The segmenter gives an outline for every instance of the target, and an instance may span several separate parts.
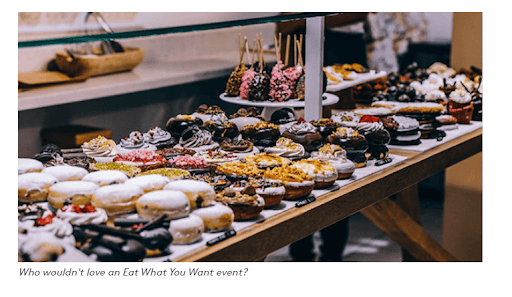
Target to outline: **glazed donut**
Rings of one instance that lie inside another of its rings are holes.
[[[190,211],[190,205],[187,196],[183,193],[178,191],[164,190],[159,190],[144,194],[137,201],[135,205],[139,216],[144,219],[154,219],[164,214],[166,215],[166,219],[175,219],[184,217],[188,215]]]
[[[75,204],[86,204],[90,202],[94,192],[98,187],[97,185],[91,182],[81,181],[63,181],[65,182],[60,182],[53,185],[49,188],[48,198],[47,199],[49,203],[54,209],[58,209],[62,208],[65,204],[71,201]]]
[[[177,245],[186,244],[190,244],[202,240],[202,234],[204,231],[204,224],[202,219],[196,215],[190,214],[189,216],[181,219],[173,220],[170,222],[169,231],[173,238],[172,244],[179,244]]]
[[[43,173],[47,173],[52,175],[56,177],[60,182],[65,181],[80,181],[84,176],[88,174],[88,171],[85,169],[80,167],[65,165],[56,165],[58,166],[47,167],[42,170]]]
[[[158,190],[162,190],[166,184],[172,181],[167,177],[162,175],[154,174],[139,176],[128,179],[125,183],[126,184],[139,186],[145,193]]]
[[[30,173],[26,173],[18,176],[18,201],[23,202],[41,202],[47,200],[48,192],[50,187],[58,182],[57,178],[52,175],[43,173],[35,172]]]
[[[44,167],[43,163],[37,160],[28,158],[18,158],[18,174],[21,174],[33,172],[40,172],[42,171]]]
[[[87,181],[92,182],[100,186],[104,186],[123,183],[128,180],[128,176],[124,173],[120,171],[114,170],[104,170],[100,171],[92,172],[86,175],[82,179],[82,181]]]
[[[190,203],[191,210],[192,209],[209,206],[215,198],[215,191],[213,187],[208,183],[203,181],[189,180],[183,180],[181,181],[173,181],[165,185],[164,190],[171,190],[183,192],[187,197]]]
[[[234,220],[234,214],[231,208],[220,203],[215,203],[207,207],[200,208],[196,209],[191,214],[196,215],[202,219],[205,227],[205,231],[212,231],[214,232],[226,230],[230,227]]]
[[[134,212],[136,208],[135,204],[138,198],[143,195],[143,190],[136,185],[124,183],[125,184],[118,184],[100,187],[92,194],[91,204],[96,207],[104,209],[109,216]]]

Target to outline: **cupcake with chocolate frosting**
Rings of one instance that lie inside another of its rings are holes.
[[[282,135],[284,137],[289,138],[295,142],[303,145],[306,151],[310,152],[313,151],[318,150],[318,148],[322,146],[323,142],[322,136],[316,127],[301,118],[295,123],[288,128]]]

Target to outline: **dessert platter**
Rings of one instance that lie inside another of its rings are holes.
[[[210,245],[275,215],[304,205],[330,192],[406,159],[407,158],[388,154],[376,155],[359,155],[366,159],[363,165],[356,157],[352,162],[352,149],[358,145],[336,144],[326,141],[342,127],[327,118],[308,122],[295,116],[290,110],[281,110],[272,116],[276,124],[263,121],[257,109],[241,109],[229,117],[218,106],[200,106],[193,114],[170,117],[164,128],[155,127],[146,133],[135,131],[118,142],[99,136],[82,144],[81,152],[67,155],[58,147],[51,144],[44,146],[34,158],[18,158],[19,254],[20,261],[144,261],[173,261],[197,249]],[[361,138],[369,137],[366,146],[377,145],[386,146],[387,142],[376,136],[361,131]],[[226,120],[241,117],[259,119],[240,128]]]
[[[384,71],[369,70],[357,63],[352,64],[332,65],[324,67],[323,70],[326,75],[327,79],[327,84],[326,91],[331,92],[335,92],[350,88],[355,86],[360,85],[366,82],[378,79],[386,76],[388,74]]]
[[[226,102],[246,106],[263,107],[262,114],[263,119],[269,121],[272,113],[278,109],[285,107],[292,108],[305,106],[304,92],[306,69],[303,62],[302,55],[302,34],[297,41],[297,36],[294,36],[293,46],[295,51],[295,64],[289,67],[288,55],[290,48],[291,36],[287,34],[285,57],[283,61],[281,58],[281,33],[278,37],[274,36],[275,42],[275,48],[277,63],[273,66],[271,70],[267,69],[263,57],[263,39],[257,34],[252,59],[249,51],[247,39],[242,43],[239,37],[240,62],[229,77],[226,85],[226,89],[224,93],[220,94],[219,98]],[[335,104],[340,100],[336,95],[323,92],[322,97],[322,105],[326,106]],[[249,67],[243,64],[243,59],[245,51],[249,60]],[[324,74],[324,92],[327,84],[327,79]]]

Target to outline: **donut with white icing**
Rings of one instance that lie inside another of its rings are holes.
[[[37,160],[28,158],[18,158],[18,172],[19,176],[21,174],[33,172],[41,172],[44,168],[44,167],[43,163]]]
[[[202,219],[196,215],[190,214],[189,216],[181,219],[173,220],[170,222],[169,231],[173,238],[172,244],[182,245],[185,244],[190,244],[202,240],[202,233],[204,233],[204,224]]]
[[[60,182],[53,185],[49,188],[48,198],[47,199],[50,205],[55,209],[59,209],[63,207],[66,203],[71,202],[81,204],[86,204],[90,202],[94,192],[99,186],[91,182],[81,181],[63,181],[65,182]]]
[[[209,206],[215,198],[215,191],[213,187],[208,183],[203,181],[191,180],[183,180],[181,181],[173,181],[164,186],[164,190],[171,190],[183,192],[187,197],[190,203],[191,210],[192,209]]]
[[[190,206],[189,201],[186,195],[180,191],[164,190],[157,191],[153,191],[145,194],[140,197],[135,204],[137,212],[142,219],[153,219],[165,214],[167,219],[178,219],[187,216],[190,212]]]
[[[136,185],[123,183],[121,184],[110,185],[97,188],[92,195],[91,204],[97,208],[102,208],[111,216],[134,212],[136,209],[135,202],[144,194],[142,188]]]
[[[155,174],[151,174],[149,175],[143,175],[131,178],[127,180],[124,184],[135,185],[140,187],[146,193],[158,190],[162,190],[166,184],[172,181],[166,176]]]
[[[50,187],[55,184],[58,183],[58,179],[52,175],[44,173],[36,172],[32,172],[30,173],[26,173],[18,176],[18,201],[23,202],[39,202],[46,201]]]
[[[92,172],[83,177],[81,181],[87,181],[92,182],[100,186],[104,186],[123,183],[128,180],[128,176],[124,173],[120,171],[114,170],[105,170],[101,171]]]
[[[225,230],[230,227],[234,220],[234,214],[231,208],[220,203],[215,203],[207,207],[200,208],[196,209],[191,214],[196,215],[202,219],[205,227],[205,231],[209,231],[216,232]]]
[[[88,174],[87,170],[83,168],[75,166],[63,165],[56,165],[58,166],[47,167],[42,170],[43,173],[47,173],[52,175],[56,177],[60,182],[65,181],[80,181],[84,176]]]

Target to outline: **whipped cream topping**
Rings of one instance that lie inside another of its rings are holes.
[[[52,223],[41,226],[35,226],[35,220],[18,221],[18,227],[28,231],[28,233],[47,232],[51,233],[60,238],[67,236],[71,236],[73,232],[73,226],[68,222],[55,217],[52,219]],[[50,212],[45,212],[44,216],[50,214]]]
[[[355,114],[356,113],[349,111],[345,111],[347,112],[341,112],[331,116],[331,120],[334,122],[341,124],[343,126],[348,127],[352,127],[352,128],[356,127],[360,119],[360,117]]]
[[[347,127],[341,127],[343,128],[338,128],[333,134],[341,138],[350,138],[359,136],[359,132],[357,130]]]
[[[146,133],[144,135],[143,133],[144,141],[149,143],[152,144],[156,144],[160,143],[165,142],[171,139],[171,134],[167,131],[165,131],[159,127],[155,127],[151,129]]]
[[[182,137],[180,137],[179,143],[182,147],[187,148],[196,148],[204,145],[208,145],[212,144],[212,136],[210,131],[202,129],[196,128],[194,132],[193,136],[186,140],[185,139],[184,141]]]
[[[289,127],[289,128],[287,131],[290,133],[300,135],[310,133],[315,133],[317,132],[317,128],[313,125],[310,123],[306,122],[298,123],[298,122]]]
[[[459,74],[455,76],[456,77],[446,79],[447,84],[451,85],[455,84],[456,89],[461,89],[465,90],[464,86],[470,91],[472,91],[474,87],[474,82],[469,79],[465,74]]]
[[[100,135],[100,136],[82,144],[82,149],[85,154],[90,157],[112,157],[117,154],[116,149],[116,145],[114,141],[106,138]]]
[[[470,102],[471,100],[471,96],[468,92],[463,89],[456,89],[455,91],[451,92],[449,96],[449,100],[452,101],[456,102],[460,104],[465,104]]]
[[[278,155],[284,157],[290,157],[303,156],[305,152],[304,148],[301,144],[293,142],[291,139],[283,137],[282,137],[277,140],[276,145],[277,146],[266,148],[265,149],[266,153]]]
[[[96,211],[91,213],[78,213],[70,211],[64,211],[60,208],[57,212],[57,217],[63,220],[68,222],[72,225],[96,224],[100,224],[107,221],[108,216],[104,209],[100,208],[96,208]]]
[[[379,121],[380,122],[375,122],[371,123],[367,122],[362,122],[358,123],[356,129],[361,131],[368,132],[374,132],[382,130],[384,130],[384,128],[383,124]]]
[[[142,149],[145,147],[144,136],[141,132],[137,131],[134,131],[129,134],[129,137],[125,138],[126,139],[121,139],[120,144],[121,147],[127,149]]]
[[[443,79],[444,78],[439,75],[435,73],[431,73],[427,79],[422,82],[422,85],[427,86],[427,85],[431,85],[435,87],[437,89],[443,86],[444,84]]]
[[[438,100],[446,100],[446,97],[445,93],[437,89],[429,92],[425,95],[425,101],[430,101],[435,102]]]

